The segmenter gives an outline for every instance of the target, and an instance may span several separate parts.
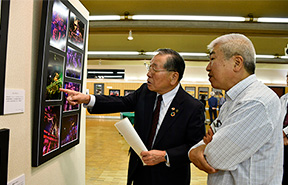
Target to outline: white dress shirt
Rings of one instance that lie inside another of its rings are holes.
[[[283,172],[283,141],[282,126],[280,114],[280,102],[276,94],[265,85],[257,80],[255,75],[251,75],[234,86],[227,92],[226,103],[222,106],[217,120],[220,120],[222,124],[214,135],[212,140],[205,148],[204,154],[208,163],[214,168],[220,170],[215,174],[208,174],[207,185],[281,185]]]
[[[152,144],[153,147],[153,145],[159,130],[162,124],[164,118],[171,103],[179,89],[180,85],[180,82],[174,89],[162,95],[162,100],[160,108],[158,124],[157,125],[156,131]],[[153,111],[156,108],[157,100],[158,99],[156,98]],[[158,96],[159,95],[157,92],[157,98]]]

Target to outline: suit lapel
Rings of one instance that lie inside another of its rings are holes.
[[[183,103],[184,99],[184,95],[183,93],[184,91],[181,86],[180,87],[177,93],[171,103],[166,113],[162,123],[155,140],[154,146],[158,146],[157,145],[170,127],[174,124],[181,114],[182,110],[183,112],[181,105]]]

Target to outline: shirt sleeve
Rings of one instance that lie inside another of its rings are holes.
[[[189,154],[191,150],[198,147],[202,145],[206,145],[205,144],[203,140],[199,141],[198,143],[191,147],[189,151],[188,152],[188,157],[189,159]]]
[[[86,108],[91,108],[95,105],[96,99],[97,98],[93,95],[90,95],[90,100],[88,104],[83,104],[83,107]]]
[[[284,129],[283,127],[283,131],[286,135],[287,137],[288,133],[288,127],[287,125]]]
[[[267,110],[263,104],[257,101],[247,101],[236,106],[235,110],[231,111],[230,115],[224,115],[228,118],[225,120],[220,120],[223,124],[215,134],[212,141],[207,145],[204,152],[207,161],[213,168],[221,170],[235,170],[237,167],[237,165],[251,157],[255,153],[269,140],[271,139],[273,129],[274,129],[272,122],[269,118],[269,114]]]

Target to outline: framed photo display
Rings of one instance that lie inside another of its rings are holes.
[[[87,32],[87,21],[71,3],[66,0],[43,0],[41,26],[39,44],[39,54],[37,70],[37,77],[35,97],[35,110],[33,130],[32,153],[32,166],[36,167],[80,143],[79,142],[81,106],[77,105],[73,106],[69,105],[67,99],[67,94],[60,91],[59,88],[71,89],[77,91],[82,92],[83,82],[83,73],[85,57],[85,51]]]
[[[9,148],[9,140],[10,130],[5,128],[1,128],[3,129],[0,129],[0,164],[0,185],[7,185],[8,171],[8,166]]]
[[[196,87],[194,87],[186,86],[185,89],[186,93],[187,92],[194,97],[195,97],[195,95]]]
[[[117,90],[110,89],[109,91],[109,95],[116,96],[120,96],[120,90],[117,89]]]
[[[8,30],[9,16],[10,4],[10,0],[0,0],[0,115],[3,115],[4,113],[4,103],[5,85],[5,81],[6,63],[7,43],[8,37]]]
[[[103,95],[104,93],[104,83],[99,83],[101,84],[95,83],[94,84],[94,95]]]

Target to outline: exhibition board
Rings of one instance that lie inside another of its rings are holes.
[[[48,1],[43,1],[41,27],[39,45],[39,53],[37,71],[35,106],[33,133],[32,166],[38,166],[76,145],[79,144],[80,125],[81,115],[81,106],[77,105],[73,106],[68,103],[67,99],[68,95],[60,91],[60,88],[71,89],[82,93],[83,88],[84,68],[85,62],[86,41],[88,26],[88,22],[70,2],[62,0],[50,0]]]

